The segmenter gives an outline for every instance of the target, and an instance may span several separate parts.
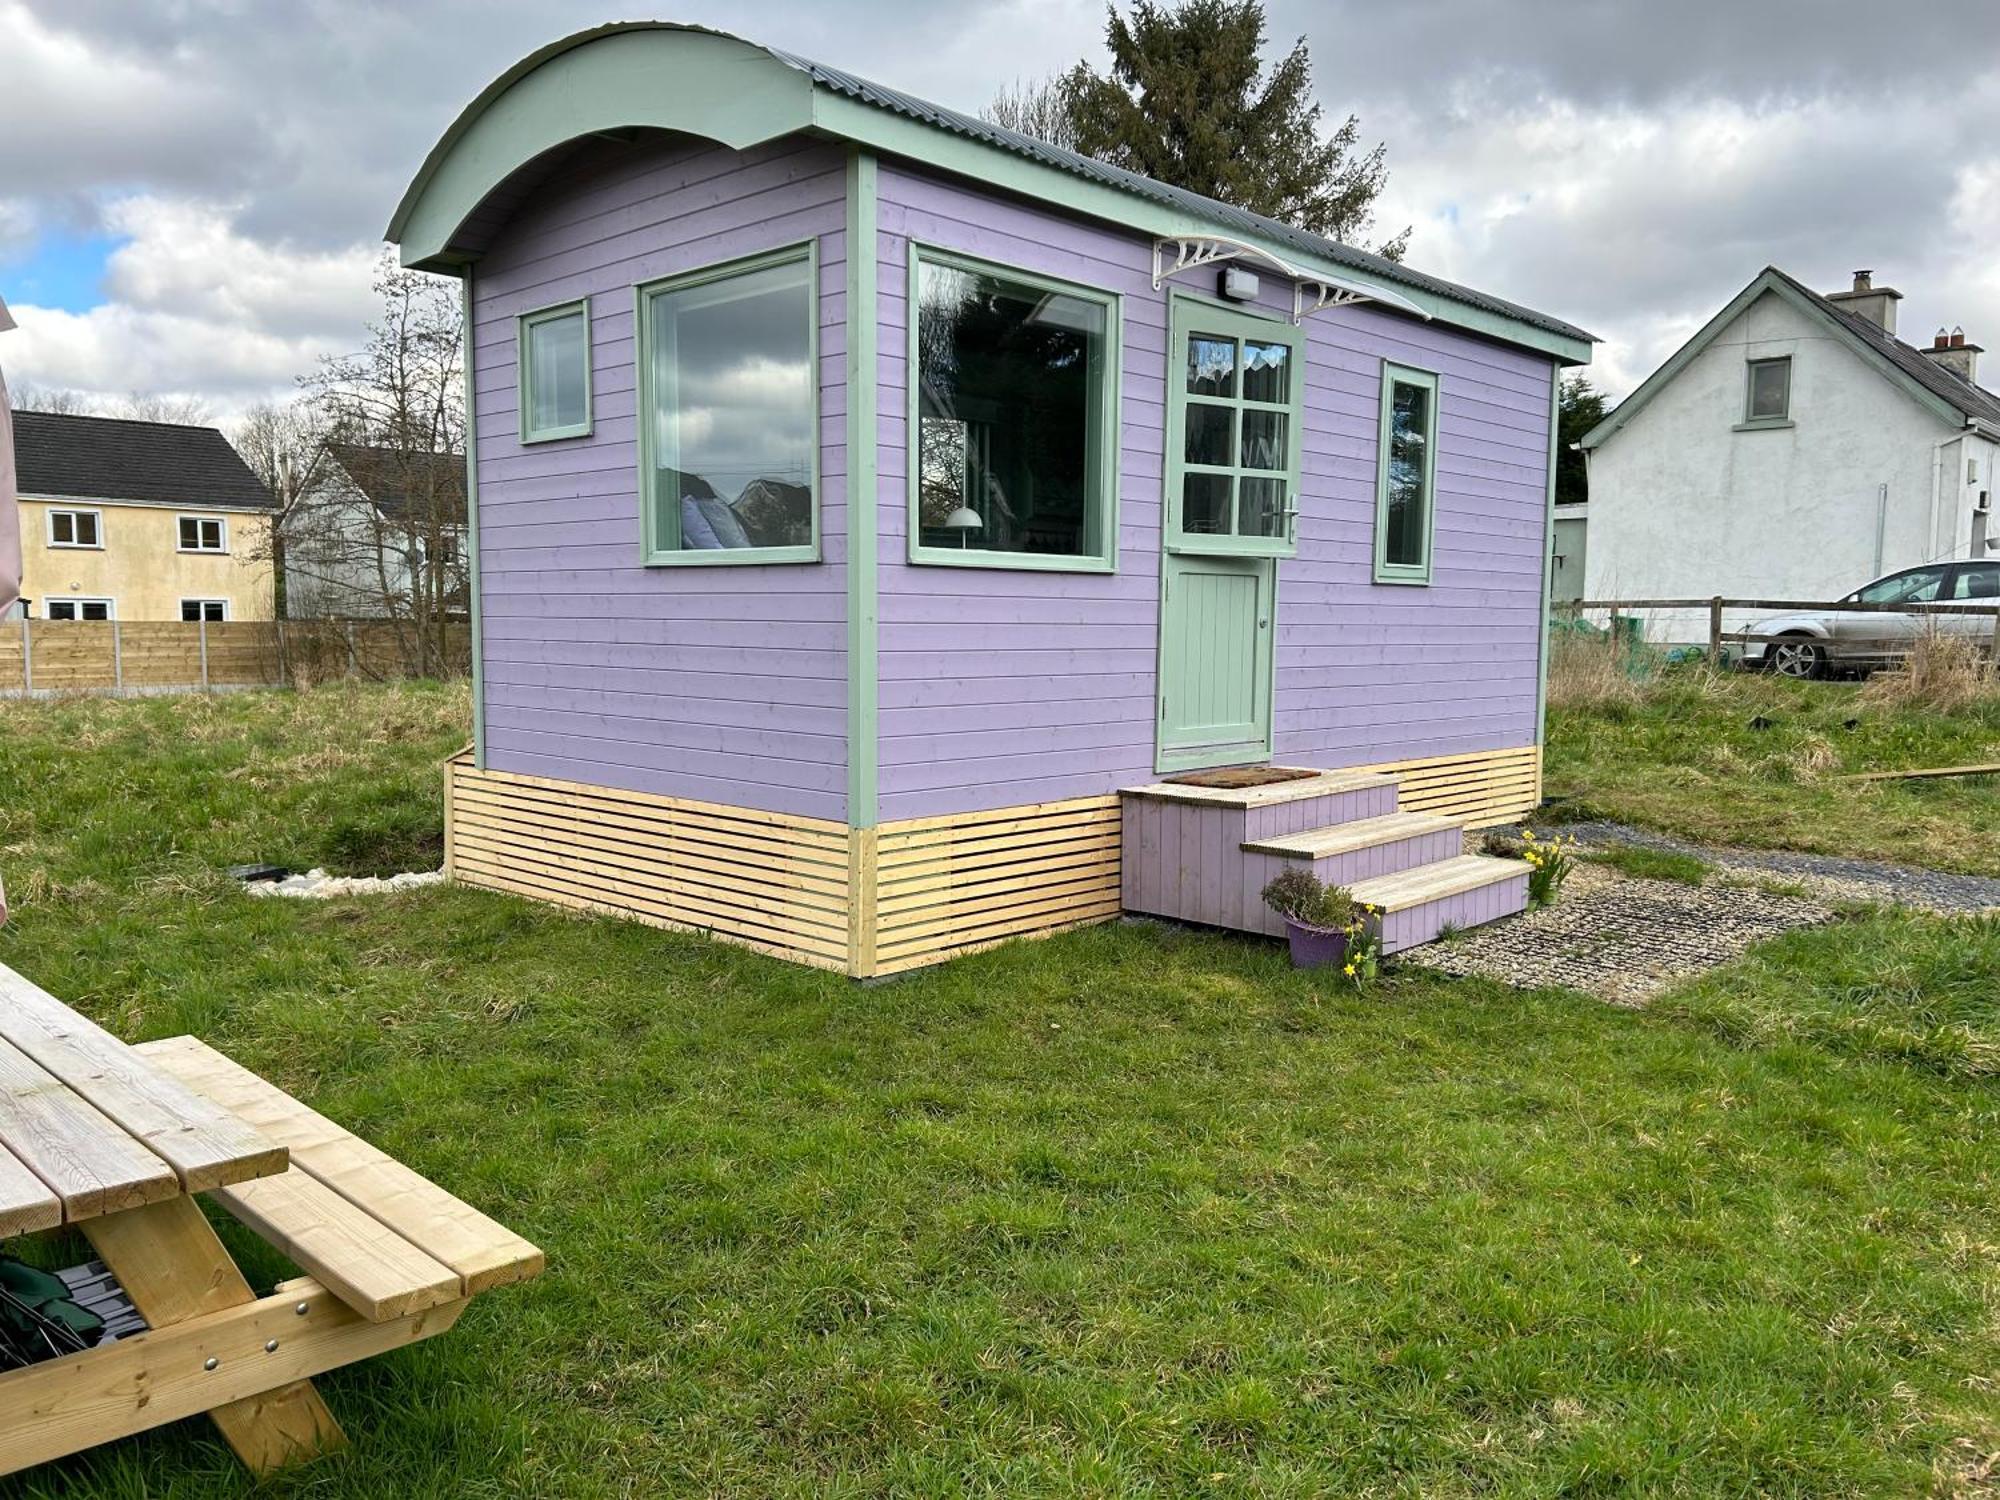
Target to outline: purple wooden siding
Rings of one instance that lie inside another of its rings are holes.
[[[810,816],[844,820],[846,772],[845,547],[845,177],[839,150],[798,139],[742,152],[660,138],[649,144],[587,148],[522,199],[475,270],[475,355],[487,765],[498,769]],[[820,525],[824,562],[814,565],[643,568],[639,563],[633,289],[638,282],[816,237],[820,264]],[[588,438],[522,447],[517,434],[516,314],[586,294],[590,297],[594,433]]]
[[[1527,874],[1525,870],[1519,876],[1386,915],[1378,927],[1384,954],[1393,953],[1434,940],[1446,924],[1466,929],[1525,911],[1527,903]]]
[[[1167,295],[1150,287],[1150,242],[899,168],[880,173],[880,803],[884,820],[1089,795],[1153,779]],[[1360,306],[1309,318],[1299,556],[1278,564],[1274,758],[1326,768],[1533,743],[1550,394],[1547,358]],[[905,561],[906,249],[910,238],[1124,294],[1119,570],[1115,576],[911,566]],[[1371,582],[1380,368],[1383,357],[1437,371],[1442,376],[1434,584],[1414,589]],[[1267,276],[1266,304],[1289,311],[1289,286]]]

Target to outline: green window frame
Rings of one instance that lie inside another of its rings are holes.
[[[820,342],[819,255],[816,238],[637,284],[634,288],[638,482],[641,528],[641,559],[644,566],[740,566],[815,563],[821,560],[821,430],[823,417],[819,375]],[[664,296],[792,265],[804,265],[807,296],[807,389],[812,422],[809,468],[811,537],[805,544],[702,549],[681,547],[680,510],[660,504],[655,491],[655,461],[659,427],[654,376],[653,302]]]
[[[1166,400],[1166,547],[1174,552],[1247,557],[1291,557],[1296,555],[1307,349],[1304,330],[1279,315],[1266,315],[1177,291],[1171,303]],[[1188,458],[1188,414],[1191,405],[1198,410],[1227,412],[1229,464],[1196,463]],[[1235,344],[1228,393],[1190,391],[1189,364],[1194,340]],[[1186,504],[1188,480],[1207,476],[1228,485],[1225,507],[1231,531],[1188,530]],[[1285,399],[1275,402],[1245,395],[1250,360],[1244,349],[1253,343],[1265,348],[1283,346],[1287,351]],[[1280,486],[1279,531],[1244,533],[1242,504],[1249,484],[1272,484]],[[1243,450],[1254,419],[1281,418],[1286,432],[1282,467],[1247,463]]]
[[[1748,359],[1746,363],[1743,415],[1739,428],[1775,427],[1791,426],[1790,395],[1792,375],[1792,356],[1780,356]],[[1759,374],[1775,369],[1782,374],[1780,409],[1775,412],[1758,413],[1755,408]]]
[[[1374,554],[1374,581],[1385,584],[1428,585],[1432,579],[1433,547],[1437,504],[1436,481],[1438,416],[1440,380],[1436,372],[1385,361],[1382,368]],[[1396,394],[1398,386],[1424,391],[1426,398],[1421,473],[1423,512],[1419,526],[1420,556],[1390,558],[1390,490],[1392,447],[1395,430]]]
[[[906,515],[907,559],[913,565],[1110,574],[1118,570],[1123,298],[1116,292],[1056,278],[1000,261],[971,256],[911,239],[908,250],[906,312]],[[1103,308],[1106,317],[1101,369],[1097,373],[1097,405],[1087,439],[1085,467],[1094,487],[1085,511],[1085,550],[1074,555],[993,550],[957,550],[921,542],[921,411],[919,293],[923,266],[927,264],[998,278],[1048,294],[1071,297]]]
[[[517,320],[517,349],[519,440],[524,444],[587,437],[593,431],[592,358],[589,299],[585,297],[546,306],[520,315]],[[580,422],[558,426],[536,427],[531,419],[535,401],[530,347],[537,328],[573,317],[582,318],[582,356],[583,414]]]

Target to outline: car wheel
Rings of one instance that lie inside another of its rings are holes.
[[[1788,637],[1771,644],[1769,660],[1771,669],[1778,674],[1800,680],[1822,679],[1827,669],[1827,652],[1822,645],[1808,637]]]

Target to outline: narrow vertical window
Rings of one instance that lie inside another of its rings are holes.
[[[640,289],[641,481],[645,561],[650,564],[806,562],[817,559],[816,496],[818,443],[814,263],[809,245],[698,272]]]
[[[1385,363],[1379,446],[1375,579],[1387,583],[1426,583],[1430,582],[1434,525],[1438,377],[1433,373]]]
[[[587,301],[576,301],[523,315],[519,321],[519,369],[522,443],[588,436],[591,430],[589,323]]]
[[[1748,364],[1745,421],[1749,423],[1781,423],[1789,419],[1789,392],[1791,357],[1752,360]]]

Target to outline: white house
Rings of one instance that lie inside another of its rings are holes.
[[[1582,440],[1589,468],[1584,596],[1593,599],[1732,597],[1806,601],[1835,600],[1892,569],[2000,550],[2000,528],[1989,525],[1992,467],[2000,441],[2000,399],[1977,384],[1979,347],[1944,329],[1923,349],[1896,338],[1897,293],[1857,270],[1851,289],[1822,296],[1776,268],[1766,268]],[[1651,615],[1649,629],[1656,640],[1693,641],[1706,637],[1706,612]]]
[[[418,452],[346,443],[328,443],[318,458],[309,484],[284,524],[286,614],[293,619],[463,617],[467,606],[465,462],[462,454]]]

